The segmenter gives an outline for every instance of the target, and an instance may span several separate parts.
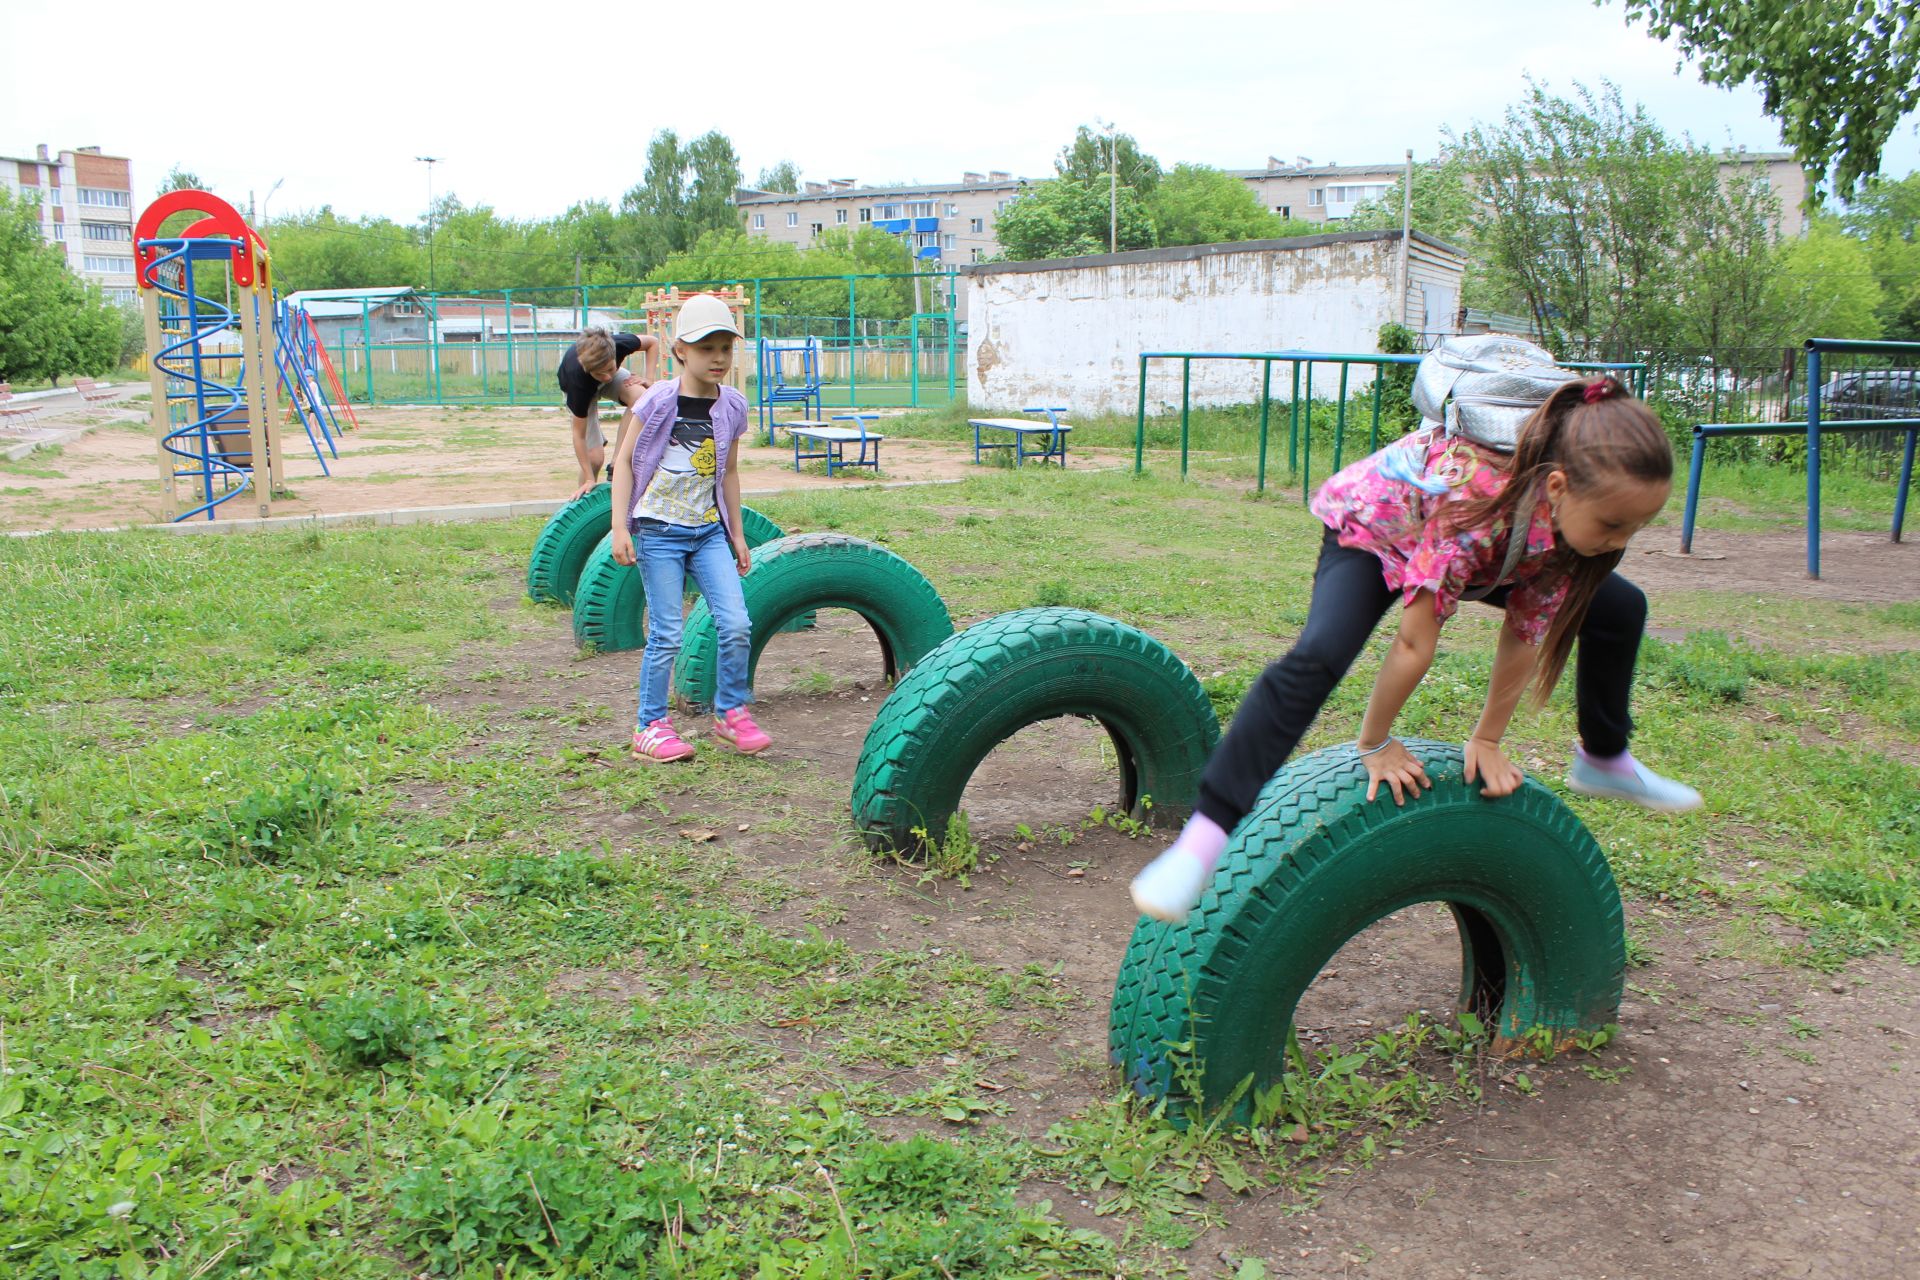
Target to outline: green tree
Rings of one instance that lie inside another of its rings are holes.
[[[756,189],[767,192],[798,193],[801,183],[800,172],[791,160],[783,160],[771,167],[762,169],[754,185]]]
[[[690,174],[684,211],[685,228],[681,243],[691,243],[710,230],[736,227],[738,222],[734,201],[742,180],[738,157],[729,139],[719,131],[711,131],[687,144],[685,155]]]
[[[1465,162],[1457,150],[1451,149],[1436,160],[1416,163],[1413,167],[1412,197],[1409,212],[1412,229],[1463,248],[1470,247],[1472,227],[1478,212]],[[1399,229],[1402,221],[1404,178],[1397,179],[1380,199],[1359,205],[1342,227],[1349,230]]]
[[[318,210],[278,216],[260,229],[272,253],[276,283],[283,294],[305,289],[396,286],[425,283],[427,264],[424,231],[401,226],[385,218],[342,219],[327,205]]]
[[[63,251],[42,241],[37,208],[30,200],[16,200],[0,188],[0,381],[55,380],[71,374],[94,375],[109,372],[118,362],[123,336],[122,310],[107,302],[98,287],[77,278],[68,268]]]
[[[1066,178],[1041,182],[1013,202],[1000,214],[995,231],[1007,259],[1022,260],[1106,253],[1109,247],[1110,191],[1104,179],[1094,185]],[[1117,248],[1122,251],[1151,247],[1155,244],[1153,217],[1134,189],[1122,185],[1118,190],[1117,216],[1118,220]]]
[[[194,172],[176,164],[164,177],[156,190],[156,195],[163,195],[176,190],[210,190],[206,183]]]
[[[1205,244],[1279,237],[1289,232],[1286,222],[1265,208],[1256,192],[1240,179],[1224,171],[1206,166],[1179,164],[1159,182],[1147,201],[1159,245]]]
[[[1840,218],[1828,216],[1814,219],[1803,237],[1783,243],[1777,251],[1778,267],[1771,281],[1766,310],[1776,318],[1777,346],[1813,337],[1877,338],[1882,336],[1883,290],[1874,273],[1870,246],[1845,232]]]
[[[1878,172],[1885,144],[1901,118],[1920,104],[1920,4],[1913,0],[1623,0],[1628,20],[1644,19],[1651,34],[1662,39],[1677,36],[1684,56],[1698,61],[1703,80],[1726,87],[1750,82],[1761,88],[1765,112],[1781,122],[1784,140],[1803,161],[1824,174],[1831,170],[1833,189],[1846,196]]]
[[[1920,341],[1920,173],[1912,173],[1900,181],[1880,180],[1870,184],[1848,210],[1844,222],[1846,229],[1865,244],[1874,276],[1882,292],[1879,314],[1884,336],[1895,340]]]
[[[1111,169],[1116,165],[1119,185],[1130,188],[1143,197],[1150,195],[1162,177],[1162,168],[1157,159],[1142,152],[1131,135],[1080,125],[1073,141],[1060,151],[1055,164],[1058,177],[1088,184],[1109,182]]]
[[[689,250],[669,257],[658,274],[664,279],[694,285],[771,281],[781,277],[899,274],[912,270],[902,238],[874,229],[830,228],[808,248],[754,237],[736,226],[708,231]],[[829,317],[847,314],[847,284],[842,278],[811,280],[787,279],[761,286],[761,313]],[[893,280],[862,280],[857,284],[859,315],[875,319],[901,319],[912,313],[912,282],[903,276]]]
[[[1598,93],[1577,85],[1574,98],[1560,98],[1531,83],[1528,96],[1497,126],[1476,126],[1458,142],[1478,210],[1471,237],[1484,267],[1488,302],[1531,315],[1556,351],[1604,356],[1675,344],[1736,345],[1752,339],[1754,318],[1743,313],[1762,292],[1777,206],[1754,178],[1723,167],[1720,156],[1669,135],[1639,107],[1628,110],[1610,83]]]

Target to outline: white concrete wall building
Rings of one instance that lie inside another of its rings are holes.
[[[969,301],[967,376],[969,406],[976,410],[1017,410],[1036,404],[1063,405],[1078,413],[1133,412],[1137,402],[1139,358],[1143,351],[1265,352],[1286,349],[1374,353],[1380,326],[1394,320],[1421,332],[1453,327],[1466,259],[1452,247],[1415,232],[1410,245],[1405,293],[1400,293],[1400,233],[1380,230],[961,268]],[[1257,362],[1207,362],[1192,365],[1191,402],[1196,405],[1245,403],[1258,398],[1261,374]],[[1178,406],[1181,392],[1180,363],[1160,361],[1150,367],[1147,394],[1150,413]],[[1355,368],[1349,390],[1370,385],[1370,376]]]

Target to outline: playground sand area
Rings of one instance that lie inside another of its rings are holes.
[[[567,416],[559,408],[405,406],[357,409],[360,425],[337,438],[338,459],[329,456],[325,475],[296,423],[285,424],[285,489],[272,503],[272,516],[334,515],[566,498],[578,481]],[[77,397],[51,407],[33,422],[37,434],[85,430],[85,435],[0,466],[0,530],[86,529],[156,522],[161,519],[159,464],[143,400],[84,405]],[[855,468],[827,477],[823,463],[812,462],[796,473],[786,436],[770,448],[758,428],[750,430],[741,462],[742,489],[750,494],[868,484],[951,482],[976,472],[969,445],[890,436],[879,449],[882,469]],[[1090,467],[1120,465],[1121,450],[1074,451],[1072,465]],[[216,519],[252,518],[258,514],[249,498],[236,498],[215,508]],[[869,428],[886,435],[885,415]]]
[[[394,817],[469,824],[481,793],[539,777],[541,802],[483,822],[482,846],[536,820],[542,848],[591,847],[628,859],[672,849],[718,869],[686,894],[726,903],[773,938],[823,937],[850,950],[823,972],[740,990],[752,1012],[683,1032],[692,1074],[722,1074],[794,1113],[832,1088],[879,1133],[1088,1152],[1060,1126],[1112,1126],[1105,1183],[1046,1167],[1023,1175],[1019,1201],[1123,1243],[1121,1276],[1629,1278],[1879,1277],[1920,1271],[1920,1101],[1911,1080],[1920,1032],[1920,971],[1893,950],[1853,957],[1830,971],[1785,958],[1809,930],[1757,910],[1733,888],[1765,860],[1822,856],[1796,824],[1721,813],[1655,820],[1577,798],[1571,802],[1619,863],[1633,956],[1617,1039],[1594,1055],[1469,1060],[1478,1100],[1450,1097],[1368,1157],[1331,1139],[1290,1178],[1232,1193],[1217,1169],[1150,1120],[1128,1120],[1106,1057],[1108,997],[1135,921],[1125,884],[1165,840],[1088,819],[1118,794],[1118,772],[1103,732],[1073,718],[1028,727],[987,757],[962,798],[983,862],[963,883],[872,857],[848,837],[847,791],[867,728],[886,693],[876,638],[854,614],[826,610],[814,630],[773,636],[758,669],[756,715],[776,746],[754,761],[726,760],[695,719],[698,766],[648,773],[625,758],[638,653],[580,654],[565,611],[524,601],[525,557],[538,523],[519,520],[445,535],[396,530],[314,535],[309,556],[361,539],[417,539],[495,634],[463,645],[417,696],[461,731],[446,765],[400,774]],[[1174,559],[1187,577],[1235,571],[1212,531],[1231,526],[1242,556],[1270,534],[1301,554],[1307,537],[1265,505],[1154,484],[1143,497],[1191,519],[1196,542],[1171,552],[1102,504],[1134,499],[1109,478],[1003,478],[958,489],[821,498],[824,476],[767,506],[794,533],[827,527],[890,541],[932,578],[963,627],[1066,581],[1090,608],[1156,610],[1148,625],[1206,679],[1246,665],[1296,631],[1307,567],[1295,564],[1271,621],[1184,613],[1158,573]],[[1824,582],[1801,576],[1803,544],[1788,534],[1703,534],[1701,558],[1678,559],[1669,527],[1654,531],[1624,567],[1653,597],[1652,635],[1672,643],[1713,628],[1787,654],[1911,653],[1917,634],[1877,604],[1920,597],[1920,549],[1858,532],[1831,535]],[[1306,993],[1295,1020],[1308,1052],[1350,1049],[1424,1011],[1444,1020],[1458,996],[1461,944],[1447,910],[1427,903],[1398,912],[1347,943]],[[657,939],[601,961],[557,967],[545,986],[553,1007],[634,1055],[657,1052],[660,1027],[698,997],[726,1010],[731,983],[767,982],[718,958],[680,962]],[[1753,769],[1883,754],[1912,768],[1914,749],[1875,723],[1794,692],[1702,712],[1720,735],[1765,745]],[[176,1007],[218,1045],[264,1042],[280,1009],[252,1007],[256,985],[203,958],[178,968],[199,994]],[[275,704],[263,689],[225,706],[163,699],[111,707],[157,736],[214,734]],[[1060,513],[1084,517],[1055,563],[1012,566],[938,540],[985,522],[1047,540]],[[1699,838],[1699,877],[1657,889],[1629,848],[1678,821]],[[1530,774],[1555,781],[1564,769],[1568,717],[1517,724],[1513,742]],[[269,1181],[318,1176],[380,1196],[344,1143],[260,1174]],[[447,444],[476,414],[391,409],[395,439]],[[912,990],[885,1006],[831,994],[896,971],[914,956]],[[1688,711],[1647,691],[1648,735],[1677,751]],[[314,665],[377,657],[379,642],[310,639]],[[962,1002],[985,979],[1015,981],[1011,1002],[978,1015]],[[1495,624],[1484,610],[1450,628],[1450,648],[1485,647]],[[550,962],[527,955],[484,971],[502,993]],[[1331,707],[1306,747],[1329,745],[1350,729],[1353,706]],[[1712,794],[1749,762],[1727,759],[1687,771]],[[970,1019],[934,1053],[916,1048],[939,1017]],[[492,432],[560,443],[504,415]],[[1320,1138],[1303,1130],[1278,1136],[1280,1158]],[[955,956],[976,967],[966,980],[938,976]],[[295,539],[277,534],[262,550],[290,555]]]

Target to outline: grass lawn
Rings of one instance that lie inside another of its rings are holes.
[[[598,662],[629,680],[639,655],[561,658],[567,615],[518,601],[536,522],[215,537],[57,535],[0,542],[0,961],[0,1272],[15,1277],[687,1276],[710,1277],[1273,1275],[1203,1234],[1238,1214],[1276,1215],[1368,1170],[1438,1112],[1492,1088],[1480,1045],[1453,1024],[1412,1017],[1319,1058],[1290,1110],[1251,1130],[1171,1126],[1108,1079],[1083,1104],[1049,1113],[1019,1087],[1066,1018],[1100,1015],[1110,991],[902,928],[876,943],[842,893],[805,891],[793,868],[828,872],[903,914],[1003,908],[987,854],[965,888],[871,861],[848,831],[845,778],[794,759],[711,759],[678,774],[643,770],[624,760],[625,707],[583,697],[575,681]],[[1776,601],[1792,644],[1761,648],[1724,638],[1729,602],[1705,594],[1657,599],[1658,622],[1687,634],[1643,653],[1636,748],[1650,763],[1712,787],[1708,809],[1668,819],[1574,799],[1633,903],[1659,903],[1764,964],[1836,972],[1870,958],[1920,961],[1920,612]],[[1200,674],[1223,714],[1303,624],[1318,525],[1297,504],[1163,478],[1026,468],[946,487],[778,496],[761,508],[790,531],[834,529],[881,541],[928,573],[961,623],[1034,603],[1080,604],[1165,638]],[[1476,716],[1498,619],[1465,612],[1399,724],[1404,732],[1457,740]],[[1512,731],[1516,758],[1557,788],[1573,733],[1570,687]],[[1349,739],[1370,685],[1371,659],[1338,693],[1306,747]],[[1729,467],[1710,490],[1764,521],[1790,520],[1790,500],[1740,488]],[[1830,653],[1865,628],[1882,642],[1873,658]],[[959,412],[913,419],[927,433],[964,430]],[[736,819],[763,851],[728,848]],[[1087,893],[1125,895],[1123,873]]]

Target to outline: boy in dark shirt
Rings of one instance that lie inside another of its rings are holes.
[[[597,482],[605,462],[606,439],[600,425],[598,405],[603,397],[615,398],[622,406],[630,407],[656,378],[658,339],[629,333],[612,334],[601,327],[586,330],[561,360],[556,374],[572,419],[573,450],[580,467],[579,484],[573,496],[577,498],[590,490]],[[636,379],[624,366],[624,360],[637,352],[645,352],[645,375]]]

